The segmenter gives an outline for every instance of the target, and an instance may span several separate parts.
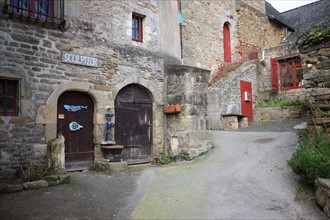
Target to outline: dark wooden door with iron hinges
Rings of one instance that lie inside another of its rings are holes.
[[[123,145],[124,149],[122,152],[122,159],[126,161],[129,164],[134,164],[150,162],[151,156],[153,134],[152,131],[152,101],[147,91],[143,88],[133,84],[122,89],[117,95],[115,103],[115,140],[118,145]]]
[[[94,158],[93,132],[93,125],[94,103],[92,99],[87,94],[82,92],[69,91],[65,92],[59,97],[57,107],[57,133],[62,132],[65,138],[65,168],[68,170],[82,170],[87,169],[89,165],[93,162]]]

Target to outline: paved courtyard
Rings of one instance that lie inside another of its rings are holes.
[[[0,219],[328,219],[311,200],[297,200],[296,190],[299,178],[292,173],[286,162],[295,150],[297,141],[297,134],[291,131],[279,132],[257,132],[247,131],[241,132],[211,131],[215,145],[214,149],[207,154],[193,161],[176,163],[165,166],[154,166],[148,165],[132,167],[128,171],[113,175],[108,175],[91,171],[71,173],[71,180],[70,184],[36,190],[30,190],[17,193],[0,195]]]

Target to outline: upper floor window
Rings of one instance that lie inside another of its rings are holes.
[[[11,3],[13,7],[13,13],[21,14],[37,18],[45,19],[53,17],[54,13],[54,1],[52,0],[11,0]]]
[[[65,24],[64,15],[64,0],[5,0],[4,13],[6,13],[11,17],[18,18],[22,20],[31,21],[45,25],[55,26],[60,28],[64,28]]]
[[[143,20],[145,16],[139,14],[133,13],[132,16],[132,40],[140,42],[143,42]]]
[[[271,61],[272,79],[272,86],[274,90],[278,90],[279,86],[282,89],[292,89],[299,88],[303,87],[303,76],[301,60],[299,56],[294,56],[296,57],[292,57],[283,59],[276,60],[272,59]]]
[[[2,79],[1,77],[0,82],[0,115],[11,116],[18,115],[17,107],[18,97],[18,81],[16,80]]]

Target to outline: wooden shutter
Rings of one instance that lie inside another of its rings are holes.
[[[271,65],[271,72],[272,84],[272,88],[274,91],[278,91],[279,90],[278,79],[278,63],[276,59],[272,59],[272,58],[270,59]]]

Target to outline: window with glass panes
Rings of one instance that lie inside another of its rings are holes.
[[[303,87],[303,76],[301,60],[299,56],[294,56],[296,57],[291,57],[283,59],[274,60],[274,59],[271,60],[273,85],[273,89],[277,90],[278,86],[278,81],[279,79],[280,87],[283,89],[292,89],[299,88]]]
[[[20,14],[24,16],[29,16],[31,17],[38,18],[46,20],[46,19],[50,20],[54,15],[54,0],[10,0],[10,5],[12,8],[12,12],[16,14]]]
[[[133,13],[132,16],[132,40],[140,42],[143,42],[143,22],[144,16],[139,14]]]
[[[16,80],[2,79],[1,77],[0,82],[0,115],[9,116],[19,115],[18,114],[17,108],[18,88],[18,81]]]

